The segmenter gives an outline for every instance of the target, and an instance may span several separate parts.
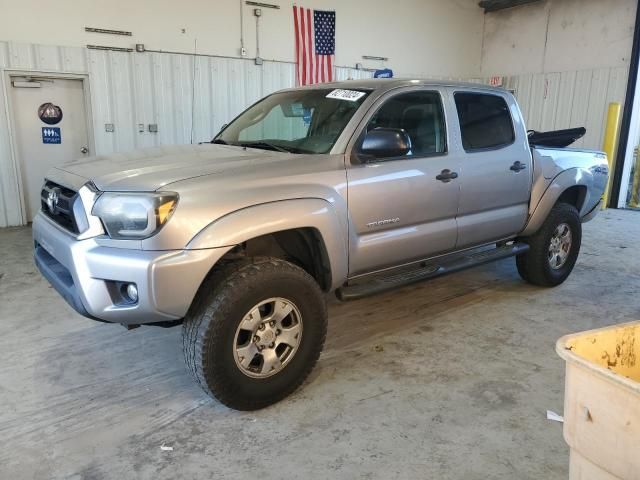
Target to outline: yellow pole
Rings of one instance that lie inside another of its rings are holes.
[[[640,151],[640,146],[637,146],[634,150],[634,171],[632,189],[632,193],[631,198],[629,202],[629,207],[634,208],[640,208]]]
[[[609,202],[610,186],[612,179],[615,166],[615,158],[617,147],[619,134],[621,103],[613,102],[609,104],[604,140],[603,151],[607,154],[609,170],[609,178],[603,197],[602,209],[606,208]]]

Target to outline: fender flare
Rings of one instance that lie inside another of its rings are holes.
[[[579,214],[581,218],[589,211],[592,204],[597,204],[597,199],[590,198],[593,191],[593,176],[589,171],[582,168],[573,168],[564,171],[554,178],[542,195],[537,205],[533,206],[532,212],[521,236],[528,236],[534,234],[542,225],[553,207],[563,193],[571,187],[582,186],[586,188],[586,193],[581,205],[579,207]]]
[[[346,280],[348,273],[348,253],[346,225],[341,224],[339,217],[331,203],[327,200],[316,198],[302,198],[269,202],[248,207],[228,213],[212,222],[195,235],[187,244],[186,249],[229,248],[254,238],[273,233],[301,228],[312,228],[318,231],[323,242],[330,265],[332,290],[340,286]]]

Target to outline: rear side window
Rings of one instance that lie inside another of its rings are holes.
[[[455,101],[460,124],[463,148],[467,150],[473,150],[493,148],[499,148],[513,143],[515,136],[511,116],[507,104],[503,98],[496,95],[472,93],[455,93]]]

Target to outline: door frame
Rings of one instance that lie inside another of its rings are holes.
[[[11,92],[11,82],[13,77],[38,76],[46,79],[71,80],[82,80],[88,146],[95,156],[95,140],[93,128],[93,118],[91,104],[90,80],[88,74],[79,74],[41,70],[3,69],[2,73],[3,93],[8,121],[8,131],[10,151],[10,162],[13,168],[15,183],[17,187],[20,215],[23,225],[28,225],[28,216],[25,197],[26,193],[22,178],[22,169],[20,151],[17,140],[14,114],[14,107]]]

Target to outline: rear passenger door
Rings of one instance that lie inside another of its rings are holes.
[[[510,237],[521,231],[527,219],[532,173],[531,157],[526,134],[517,105],[513,97],[508,92],[473,90],[460,91],[452,88],[449,92],[457,113],[452,120],[459,125],[453,126],[459,133],[454,146],[460,165],[460,198],[458,216],[458,238],[455,248],[464,248]]]

